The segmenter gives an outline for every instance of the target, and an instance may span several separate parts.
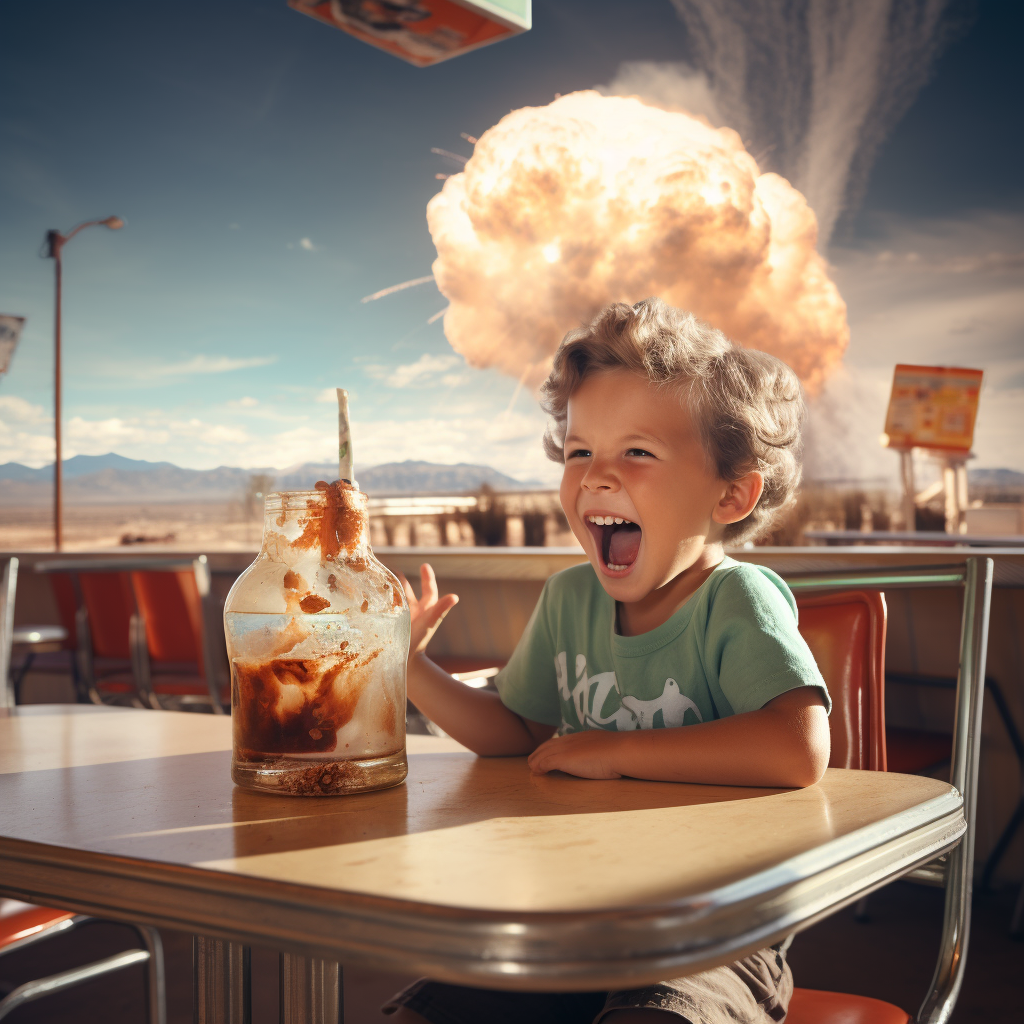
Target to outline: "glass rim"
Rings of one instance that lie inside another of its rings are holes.
[[[311,490],[299,490],[277,491],[268,492],[265,497],[265,509],[277,511],[310,511],[309,501],[317,501],[322,505],[326,504],[326,491],[313,489]],[[365,506],[369,496],[364,492],[353,489],[347,489],[342,492],[346,497],[346,504]]]

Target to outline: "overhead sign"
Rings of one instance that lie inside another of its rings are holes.
[[[969,452],[972,446],[983,371],[965,368],[920,366],[900,364],[895,369],[883,440],[890,448],[907,449],[916,447],[954,452]]]
[[[0,375],[7,372],[25,322],[25,318],[16,316],[0,315]]]
[[[418,66],[428,66],[530,29],[532,21],[531,0],[288,0],[289,6]]]

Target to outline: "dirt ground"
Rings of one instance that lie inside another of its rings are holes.
[[[239,502],[216,503],[167,503],[66,506],[63,531],[65,552],[135,549],[169,551],[177,550],[230,551],[259,549],[263,526],[262,515],[246,517]],[[0,551],[44,551],[53,549],[53,514],[48,506],[0,506]],[[439,546],[442,542],[438,523],[429,517],[391,517],[394,521],[388,523],[395,546]],[[467,523],[450,522],[446,527],[448,546],[474,546],[473,534]],[[547,546],[577,546],[574,536],[551,521],[546,538]],[[513,546],[523,544],[523,526],[520,516],[509,516],[507,542]],[[383,522],[371,518],[371,543],[375,548],[388,545]]]
[[[93,551],[113,548],[120,550],[130,546],[186,549],[239,550],[258,547],[262,529],[262,519],[243,519],[238,502],[131,505],[84,505],[64,509],[64,551]],[[53,548],[53,521],[49,507],[7,507],[0,507],[0,550],[46,550]]]

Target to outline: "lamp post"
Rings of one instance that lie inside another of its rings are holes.
[[[124,226],[124,222],[120,217],[113,216],[103,219],[82,222],[65,235],[56,230],[47,231],[45,256],[55,260],[55,304],[54,327],[55,355],[55,451],[54,474],[54,544],[57,551],[62,550],[62,455],[61,432],[61,322],[62,253],[64,245],[81,231],[91,226],[102,225],[112,230],[117,230]]]

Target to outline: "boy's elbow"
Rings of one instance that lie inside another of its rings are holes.
[[[828,766],[830,755],[830,736],[826,712],[823,707],[815,709],[804,729],[803,743],[794,751],[796,755],[787,767],[790,778],[787,784],[793,788],[804,788],[816,784],[823,776]]]

